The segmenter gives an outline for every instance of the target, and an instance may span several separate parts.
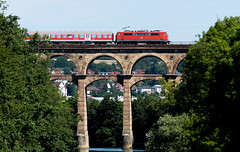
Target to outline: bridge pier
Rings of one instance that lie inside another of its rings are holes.
[[[123,129],[122,133],[123,139],[123,149],[132,149],[133,141],[132,121],[132,115],[131,98],[130,77],[128,78],[125,77],[123,80],[124,91],[123,106]]]
[[[82,118],[83,119],[78,122],[77,130],[78,142],[78,148],[83,149],[88,149],[89,147],[89,138],[88,134],[87,119],[87,109],[86,98],[85,87],[85,83],[84,79],[78,79],[78,112],[81,116]]]

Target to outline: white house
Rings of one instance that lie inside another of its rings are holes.
[[[152,88],[150,87],[149,87],[143,86],[145,87],[140,87],[138,88],[138,92],[142,93],[145,92],[149,94],[153,93],[152,92]]]
[[[162,89],[161,85],[154,85],[152,88],[157,92],[160,94],[162,90]]]
[[[56,82],[55,81],[54,86],[57,87],[62,95],[63,96],[67,97],[67,92],[66,83],[62,82]]]

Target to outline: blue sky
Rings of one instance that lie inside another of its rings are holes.
[[[145,29],[152,30],[160,30],[167,31],[171,41],[192,41],[197,40],[196,35],[208,30],[210,26],[214,25],[218,18],[222,20],[226,16],[240,16],[240,0],[6,0],[9,6],[6,14],[11,14],[19,16],[21,18],[19,22],[21,26],[26,28],[30,31],[86,31],[108,31],[116,33],[118,31],[123,31],[122,27],[130,26],[129,30],[141,30]]]

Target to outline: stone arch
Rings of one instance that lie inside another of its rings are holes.
[[[84,74],[87,74],[87,70],[89,66],[93,63],[93,61],[101,57],[110,57],[117,61],[120,65],[123,72],[123,66],[121,62],[119,61],[121,61],[120,57],[113,54],[99,54],[101,55],[97,55],[92,58],[86,62],[86,65],[84,69]]]
[[[68,58],[71,59],[71,60],[75,65],[77,69],[77,73],[78,71],[79,73],[80,69],[77,58],[76,59],[76,55],[69,53],[51,53],[50,56],[51,59],[55,57],[63,56]]]
[[[132,79],[130,83],[130,88],[137,83],[144,80],[159,80],[163,78],[162,76],[153,76],[149,77],[137,77]]]
[[[129,69],[129,74],[132,74],[134,66],[142,59],[148,57],[155,57],[161,60],[164,64],[167,69],[167,74],[169,72],[169,68],[167,64],[164,60],[163,58],[156,54],[145,54],[141,56],[140,56],[131,64],[129,64],[128,71]]]
[[[73,80],[72,76],[67,75],[65,76],[53,76],[49,79],[52,81],[59,80],[66,80],[70,82],[73,82]]]
[[[176,59],[175,64],[174,64],[172,73],[175,74],[176,74],[177,70],[177,69],[179,65],[185,58],[185,56],[180,56],[180,57]]]
[[[87,77],[85,80],[85,87],[89,86],[90,84],[96,81],[103,80],[111,80],[117,82],[118,82],[118,81],[117,77],[113,76],[97,76],[93,77]]]

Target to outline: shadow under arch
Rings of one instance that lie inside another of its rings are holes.
[[[144,55],[137,59],[133,64],[131,68],[131,74],[160,74],[165,75],[163,74],[168,74],[168,68],[166,63],[159,57],[155,55]],[[140,71],[137,69],[141,68]]]
[[[102,63],[106,65],[113,66],[115,67],[111,68],[113,70],[111,71],[112,70],[96,71],[99,72],[112,72],[113,73],[103,74],[101,75],[109,75],[107,74],[114,75],[118,75],[123,73],[123,69],[121,64],[117,58],[115,56],[111,55],[99,55],[95,56],[90,62],[89,61],[86,67],[86,74],[91,74],[89,75],[98,74],[100,73],[89,73],[89,68],[92,71],[90,68],[92,68],[91,65],[96,63],[93,62],[96,61],[100,61],[96,64],[101,64]],[[104,67],[101,68],[104,69]],[[116,72],[118,73],[114,73],[115,72]],[[97,66],[99,65],[95,65]],[[96,72],[95,70],[94,72]]]

